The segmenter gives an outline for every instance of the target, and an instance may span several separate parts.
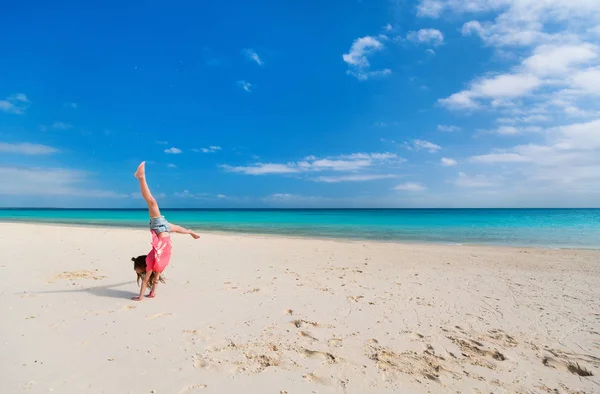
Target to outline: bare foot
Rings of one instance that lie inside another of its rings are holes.
[[[138,167],[134,175],[137,179],[140,179],[144,177],[145,175],[145,161],[143,161]]]
[[[195,239],[199,239],[200,237],[201,236],[196,233],[191,233],[190,235]]]
[[[132,300],[137,301],[142,301],[143,297],[135,296],[137,297],[132,297]]]
[[[147,296],[146,294],[146,298],[154,298],[155,296],[155,294],[151,291]]]

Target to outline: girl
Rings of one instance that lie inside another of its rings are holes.
[[[157,203],[152,195],[146,182],[145,173],[145,162],[142,161],[134,175],[139,181],[141,193],[148,207],[150,218],[150,222],[149,226],[152,234],[152,250],[147,254],[145,274],[140,290],[140,296],[131,298],[136,301],[143,301],[145,291],[151,277],[156,277],[151,273],[156,272],[160,275],[169,263],[171,255],[172,245],[170,235],[171,232],[190,235],[195,239],[201,238],[198,234],[192,231],[177,225],[168,223],[166,219],[161,214]],[[155,280],[151,290],[147,297],[154,299],[159,280]],[[141,274],[136,267],[136,273]]]
[[[146,273],[146,269],[147,265],[146,262],[147,255],[140,255],[131,259],[134,263],[134,270],[137,275],[137,284],[139,288],[141,280],[143,282]],[[164,284],[165,282],[163,275],[156,272],[153,272],[150,279],[148,283],[148,287],[149,287],[151,291],[153,287],[157,281],[159,281]]]

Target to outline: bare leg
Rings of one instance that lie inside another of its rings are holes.
[[[136,301],[142,301],[144,297],[144,294],[151,276],[152,272],[153,271],[147,271],[142,282],[141,288],[140,289],[140,293],[138,297],[133,297],[132,299]]]
[[[157,203],[155,199],[152,195],[148,186],[146,182],[145,171],[145,162],[142,162],[135,173],[134,176],[139,180],[141,193],[148,206],[150,217],[160,217],[160,211]]]
[[[174,224],[170,224],[171,229],[171,233],[172,232],[183,234],[187,234],[190,235],[195,239],[201,238],[200,237],[200,235],[199,235],[193,231]]]

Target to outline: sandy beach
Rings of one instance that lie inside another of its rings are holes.
[[[197,241],[187,236],[173,235],[173,257],[156,298],[137,302],[130,300],[138,292],[131,257],[148,253],[151,238],[148,230],[77,227],[4,223],[0,225],[0,307],[2,311],[0,329],[0,393],[154,393],[159,394],[238,393],[600,393],[600,251],[429,245],[307,239],[229,234],[207,234]]]

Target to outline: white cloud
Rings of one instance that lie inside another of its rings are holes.
[[[442,166],[455,166],[457,165],[457,161],[453,159],[449,158],[442,157],[440,161]]]
[[[345,155],[336,156],[339,158],[360,159],[390,160],[393,159],[398,159],[398,156],[393,153],[385,152],[383,153],[356,153]],[[311,157],[317,159],[313,156],[308,156]]]
[[[179,198],[184,198],[203,199],[207,199],[211,198],[211,195],[207,193],[193,193],[188,190],[184,190],[183,192],[177,192],[173,193],[173,196]]]
[[[391,74],[391,70],[387,68],[385,69],[374,71],[366,71],[361,69],[355,70],[348,70],[346,74],[356,77],[358,80],[363,81],[373,77],[382,77]]]
[[[558,76],[563,75],[571,71],[573,67],[588,63],[592,60],[598,57],[598,50],[597,46],[586,43],[570,44],[560,45],[546,44],[538,46],[533,52],[533,55],[524,60],[522,64],[533,73],[539,76]]]
[[[370,66],[367,55],[379,50],[383,49],[383,44],[375,38],[370,36],[359,38],[354,41],[349,52],[349,53],[343,55],[343,60],[350,65],[359,67],[366,68]]]
[[[219,199],[226,199],[227,197],[226,195],[222,194],[218,194],[217,197]]]
[[[277,193],[273,194],[269,195],[271,196],[266,197],[266,199],[271,200],[283,200],[285,201],[293,199],[297,197],[295,195],[287,193]]]
[[[28,155],[44,155],[51,154],[59,152],[59,150],[53,147],[45,145],[40,144],[26,143],[17,143],[13,144],[9,143],[4,143],[0,142],[0,152],[5,153],[19,154]]]
[[[235,172],[250,175],[281,174],[285,174],[328,171],[346,172],[357,171],[370,167],[378,165],[403,162],[404,161],[395,154],[386,152],[384,153],[360,153],[322,158],[318,158],[314,156],[308,156],[304,160],[295,162],[289,162],[284,164],[270,163],[255,163],[249,166],[239,166],[223,165],[222,168],[229,172]]]
[[[550,129],[549,134],[553,136],[554,147],[561,150],[595,150],[600,149],[600,119],[589,122],[560,126]]]
[[[596,96],[600,95],[600,67],[596,68],[590,68],[579,71],[573,74],[571,77],[572,86],[577,89],[591,96]]]
[[[413,143],[412,147],[416,150],[424,149],[429,151],[430,153],[434,153],[440,150],[441,146],[425,140],[416,139],[411,142]]]
[[[51,127],[54,129],[59,130],[67,130],[73,127],[70,124],[62,122],[54,122]]]
[[[170,163],[166,165],[168,166],[166,167],[171,168],[176,168],[178,167],[174,164]]]
[[[244,90],[247,92],[251,92],[252,84],[246,81],[242,80],[241,80],[237,82],[238,86],[239,86]]]
[[[393,189],[397,191],[398,191],[421,192],[427,190],[427,187],[419,183],[411,182],[405,182],[407,183],[400,184],[394,187]]]
[[[543,128],[539,126],[529,125],[520,125],[516,126],[504,124],[492,130],[483,130],[480,132],[486,133],[495,134],[503,136],[509,136],[520,135],[524,133],[539,133],[543,131]],[[515,123],[514,119],[501,118],[496,120],[497,122],[502,123]]]
[[[418,7],[417,15],[423,17],[429,17],[436,18],[440,16],[444,10],[445,5],[442,1],[434,0],[422,0]]]
[[[513,182],[520,181],[524,188],[531,191],[544,190],[546,195],[551,195],[569,190],[571,195],[563,198],[572,198],[592,195],[589,193],[600,193],[600,137],[600,119],[587,122],[562,125],[548,129],[542,134],[547,138],[544,144],[530,144],[518,145],[508,149],[495,150],[488,154],[470,157],[470,161],[491,166],[499,164],[511,164],[510,174]]]
[[[421,29],[417,31],[412,31],[408,32],[406,36],[407,40],[417,43],[428,44],[435,46],[441,45],[444,40],[443,35],[438,29]]]
[[[175,147],[170,147],[172,148],[165,149],[164,152],[168,154],[181,154],[182,152],[183,151]]]
[[[176,192],[173,194],[175,197],[179,197],[184,198],[191,197],[194,195],[187,190],[182,191],[184,192]]]
[[[83,171],[72,170],[57,168],[35,168],[13,167],[0,167],[0,195],[47,196],[65,196],[86,197],[109,198],[124,198],[129,195],[103,190],[96,190],[90,187],[87,181],[89,174]]]
[[[290,166],[285,164],[261,163],[257,163],[250,166],[238,166],[222,165],[221,167],[225,169],[226,171],[231,172],[241,173],[249,175],[281,174],[297,173],[302,171],[299,168]]]
[[[275,204],[288,205],[308,205],[321,204],[330,200],[324,197],[308,196],[300,195],[288,193],[275,193],[265,197],[261,199],[262,201]]]
[[[191,150],[195,152],[210,153],[214,153],[223,149],[219,146],[209,146],[208,148],[193,149]]]
[[[10,96],[3,100],[0,100],[0,110],[7,113],[21,115],[25,113],[27,106],[30,102],[25,94],[21,93],[17,93]]]
[[[259,66],[263,66],[264,63],[254,49],[245,49],[241,52],[250,60],[256,62]]]
[[[516,128],[512,126],[501,126],[496,130],[497,134],[504,135],[514,135],[519,133],[519,130]]]
[[[568,37],[576,32],[585,32],[590,24],[597,23],[600,15],[597,4],[594,0],[573,0],[569,1],[553,0],[536,1],[526,0],[509,0],[497,1],[475,0],[463,4],[476,4],[481,11],[501,11],[493,22],[479,23],[480,27],[474,30],[488,45],[536,45],[542,42],[555,41]],[[473,10],[466,9],[461,10],[454,7],[449,7],[460,12],[472,12]],[[447,1],[453,5],[457,5],[456,1]],[[563,27],[564,31],[557,30],[557,27]],[[472,21],[470,25],[474,25],[476,21]]]
[[[17,93],[8,97],[7,100],[9,100],[15,102],[29,103],[30,102],[25,94],[21,93]]]
[[[486,100],[490,101],[516,98],[530,94],[535,89],[542,83],[537,76],[530,74],[502,74],[491,77],[479,79],[471,83],[470,88],[454,94],[446,98],[437,100],[442,104],[452,109],[472,109],[477,108],[481,105],[481,101]]]
[[[389,32],[393,30],[393,29],[392,25],[388,23],[385,27],[384,26],[385,31]],[[600,30],[600,25],[599,28]]]
[[[518,154],[512,153],[491,153],[486,155],[472,156],[470,159],[471,162],[490,164],[495,163],[519,163],[530,162],[531,160],[530,158]]]
[[[494,181],[484,175],[480,175],[470,176],[463,172],[459,172],[458,177],[454,182],[457,186],[464,187],[468,187],[481,188],[497,186],[497,182]]]
[[[524,117],[532,115],[544,115],[560,110],[556,117],[592,117],[600,114],[600,106],[596,99],[600,90],[600,61],[598,41],[594,35],[600,20],[600,8],[596,0],[574,0],[570,1],[552,0],[535,1],[529,0],[472,0],[468,1],[446,0],[420,0],[419,11],[420,16],[439,17],[447,11],[460,15],[472,14],[483,19],[465,22],[462,29],[464,35],[477,34],[485,45],[493,48],[506,59],[514,61],[514,65],[503,73],[489,74],[473,79],[468,88],[438,101],[449,108],[466,110],[490,109]]]
[[[377,180],[394,178],[398,176],[391,174],[357,174],[355,175],[331,176],[321,176],[314,179],[315,181],[320,182],[328,183],[351,182],[357,182]]]
[[[391,74],[391,70],[386,68],[382,70],[370,71],[370,64],[367,57],[375,52],[380,51],[384,48],[383,44],[376,38],[371,36],[366,36],[356,39],[353,43],[348,53],[342,56],[343,60],[348,64],[350,70],[347,70],[347,74],[354,76],[359,80],[366,80],[372,77],[379,77]]]
[[[367,158],[356,158],[358,159],[349,158],[349,160],[331,159],[318,159],[312,162],[306,162],[306,161],[297,163],[301,168],[305,168],[308,170],[314,170],[318,171],[322,170],[341,171],[352,171],[371,166],[372,164],[372,160]]]
[[[64,102],[64,107],[70,108],[72,109],[76,109],[78,108],[78,104],[75,102],[66,102],[65,104]]]
[[[453,132],[460,131],[461,129],[460,127],[452,125],[441,125],[441,124],[437,126],[437,130],[443,132]]]
[[[551,121],[552,119],[550,116],[537,114],[527,116],[519,117],[511,117],[509,118],[505,117],[496,119],[496,122],[501,123],[507,124],[528,123],[541,123]]]

